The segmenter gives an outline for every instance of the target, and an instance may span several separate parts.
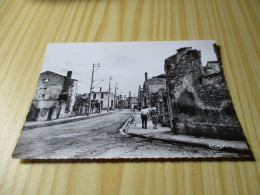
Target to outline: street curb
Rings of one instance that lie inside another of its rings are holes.
[[[128,128],[130,124],[134,117],[133,113],[128,120],[127,118],[127,120],[124,124],[119,130],[121,134],[123,134],[127,135],[128,133],[126,131]]]
[[[148,139],[156,140],[165,142],[170,143],[177,143],[189,145],[193,146],[202,147],[208,149],[219,151],[223,151],[234,152],[242,154],[252,154],[250,150],[250,149],[242,149],[231,147],[223,147],[219,149],[216,148],[218,148],[216,145],[215,149],[207,144],[203,143],[192,143],[179,140],[165,139],[158,138],[150,136],[134,134],[135,133],[129,133],[125,131],[124,131],[126,134],[137,137]],[[248,148],[249,148],[248,144],[247,143]]]
[[[68,120],[58,121],[49,121],[45,123],[41,124],[37,124],[27,125],[29,126],[24,125],[22,130],[24,130],[36,128],[42,127],[51,126],[62,124],[78,121],[83,120],[94,118],[101,116],[112,114],[114,112],[109,112],[107,113],[100,114],[98,115],[88,116],[80,118],[68,118]]]

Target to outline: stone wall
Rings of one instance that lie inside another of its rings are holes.
[[[65,82],[65,77],[61,75],[48,71],[41,73],[38,82],[34,96],[33,100],[46,100],[50,101],[53,100],[57,100],[62,91],[64,82]]]
[[[161,89],[165,89],[166,87],[166,82],[165,78],[162,78],[154,77],[152,78],[147,80],[145,83],[146,88],[147,92],[151,93],[150,94],[158,92]]]
[[[245,139],[241,128],[234,109],[225,79],[219,53],[219,50],[215,44],[214,47],[215,51],[219,61],[208,62],[206,66],[202,68],[201,61],[201,55],[200,51],[189,48],[182,48],[177,50],[177,54],[170,57],[165,60],[166,88],[168,95],[168,103],[171,127],[174,133],[204,137],[216,138],[232,140],[241,140]]]
[[[158,92],[154,93],[151,94],[151,103],[152,107],[156,107],[159,117],[159,122],[164,126],[169,126],[169,118],[168,107],[167,98],[167,94],[165,90],[166,89],[160,89]]]

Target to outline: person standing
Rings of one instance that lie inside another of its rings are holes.
[[[142,128],[148,129],[147,128],[147,121],[149,112],[147,108],[144,107],[141,111],[142,126]]]
[[[157,111],[156,107],[153,107],[151,113],[150,113],[152,120],[153,125],[153,129],[157,129],[158,120],[158,118],[159,120]]]

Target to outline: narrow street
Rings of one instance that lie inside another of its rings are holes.
[[[17,146],[12,157],[24,159],[42,159],[47,158],[51,159],[80,158],[157,158],[166,158],[173,157],[177,158],[186,157],[192,154],[195,157],[227,157],[232,155],[232,153],[218,151],[196,147],[177,144],[171,144],[160,141],[146,139],[120,134],[119,129],[131,115],[132,111],[128,110],[123,110],[112,114],[84,120],[63,124],[26,130],[22,130]]]

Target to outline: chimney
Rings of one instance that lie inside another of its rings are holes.
[[[67,78],[71,78],[72,74],[72,71],[68,71],[67,74]]]
[[[145,83],[148,79],[148,74],[149,73],[145,72]]]
[[[131,91],[129,91],[129,97],[131,97]]]
[[[100,94],[102,91],[102,87],[100,87]]]
[[[71,82],[72,71],[68,71],[67,73],[67,77],[65,77],[65,78],[63,86],[62,93],[68,93],[69,86]]]

